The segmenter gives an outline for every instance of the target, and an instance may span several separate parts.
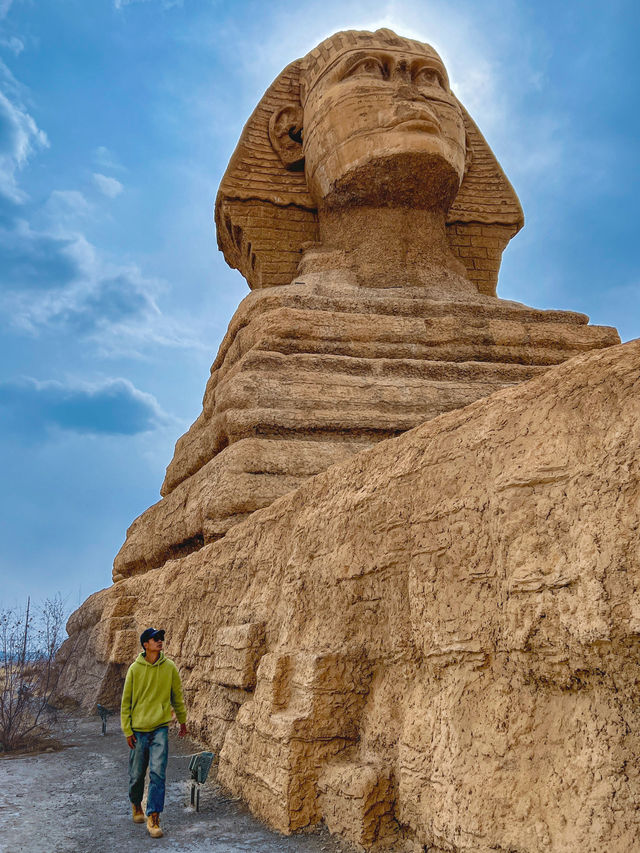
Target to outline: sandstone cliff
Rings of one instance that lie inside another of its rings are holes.
[[[71,618],[64,655],[75,649],[62,688],[89,706],[99,698],[115,703],[122,671],[137,651],[139,631],[150,623],[167,629],[167,651],[183,671],[192,728],[220,754],[219,779],[271,825],[287,833],[325,819],[331,830],[360,845],[440,851],[546,853],[627,853],[638,848],[640,821],[638,662],[640,626],[640,341],[577,357],[534,378],[446,414],[328,469],[230,529],[222,538],[141,577],[136,575],[92,596]]]

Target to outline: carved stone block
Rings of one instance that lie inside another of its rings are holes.
[[[218,631],[214,650],[215,660],[213,670],[213,677],[216,682],[222,685],[250,690],[255,687],[257,666],[264,649],[264,623],[246,623],[238,625],[222,628]]]
[[[343,837],[351,843],[367,848],[379,841],[391,842],[397,830],[397,825],[393,815],[394,793],[390,769],[381,765],[356,762],[346,762],[326,767],[318,780],[319,804],[329,831]]]

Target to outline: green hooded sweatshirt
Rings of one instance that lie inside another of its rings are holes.
[[[186,723],[186,711],[184,703],[180,676],[174,663],[161,652],[154,664],[149,664],[142,652],[128,669],[123,690],[121,705],[121,729],[127,737],[133,734],[133,730],[147,732],[171,723],[171,706],[173,706],[179,723]]]

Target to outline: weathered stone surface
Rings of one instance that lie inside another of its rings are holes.
[[[216,682],[223,686],[241,688],[247,690],[255,688],[257,663],[264,653],[264,625],[260,623],[246,623],[239,625],[218,629],[214,651],[214,657],[213,676]]]
[[[327,765],[317,783],[319,806],[330,832],[341,835],[365,850],[374,844],[391,846],[398,838],[398,825],[394,815],[394,806],[396,798],[390,768],[382,765],[359,762],[346,762]]]
[[[635,770],[640,722],[637,664],[640,625],[640,341],[575,358],[534,379],[438,417],[317,476],[233,528],[225,537],[155,572],[153,584],[131,578],[93,596],[71,620],[69,645],[77,643],[83,654],[67,675],[68,691],[90,704],[100,695],[100,682],[86,673],[109,668],[111,619],[126,619],[133,632],[153,622],[167,627],[167,650],[184,672],[192,726],[220,755],[220,777],[262,817],[286,833],[325,817],[336,830],[365,847],[370,843],[374,814],[384,815],[399,839],[450,851],[543,853],[627,853],[638,845],[640,777]],[[193,639],[228,638],[248,623],[265,625],[254,693],[211,682],[211,661]],[[389,818],[385,778],[394,786],[393,821]]]

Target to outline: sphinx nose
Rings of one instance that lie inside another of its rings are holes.
[[[400,82],[396,87],[396,94],[399,99],[408,100],[417,100],[421,97],[419,91],[413,86],[405,82]]]

